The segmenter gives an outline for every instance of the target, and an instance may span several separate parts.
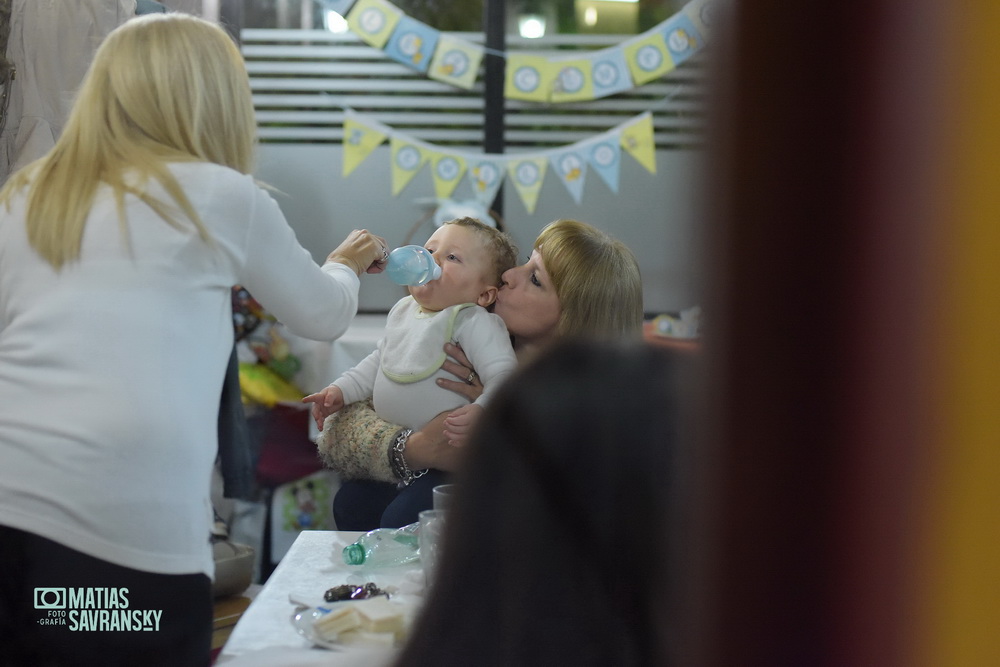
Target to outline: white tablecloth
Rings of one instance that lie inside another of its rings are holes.
[[[241,656],[240,664],[308,664],[311,658],[325,659],[327,665],[336,652],[319,649],[310,652],[311,643],[298,633],[291,622],[298,605],[292,599],[307,606],[323,605],[323,593],[331,587],[347,583],[356,584],[372,581],[380,587],[394,586],[418,599],[422,588],[423,574],[419,562],[412,565],[389,568],[369,568],[344,564],[341,555],[343,548],[354,541],[362,533],[350,531],[303,531],[298,537],[240,619],[219,655],[218,662],[223,663]],[[302,663],[291,660],[297,655],[305,659]],[[381,650],[382,657],[391,657],[391,653]]]

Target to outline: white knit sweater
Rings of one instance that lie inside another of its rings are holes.
[[[351,269],[331,262],[320,268],[295,237],[274,200],[248,177],[215,164],[176,164],[172,168],[216,242],[214,250],[198,238],[191,225],[177,231],[135,198],[125,200],[131,248],[123,239],[109,190],[100,190],[86,225],[81,259],[56,272],[26,242],[23,197],[6,210],[0,206],[0,524],[36,533],[92,556],[134,569],[170,574],[214,572],[209,537],[212,514],[209,497],[210,476],[217,449],[217,417],[222,381],[233,342],[230,287],[240,283],[295,334],[316,339],[333,339],[344,333],[356,311],[359,280]],[[169,201],[156,185],[149,191]]]

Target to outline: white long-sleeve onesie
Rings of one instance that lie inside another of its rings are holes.
[[[517,363],[507,330],[501,318],[474,304],[464,304],[436,312],[426,312],[409,296],[398,301],[388,314],[385,336],[379,340],[376,350],[333,383],[342,390],[346,405],[373,396],[375,411],[384,420],[418,430],[438,414],[467,404],[467,400],[458,394],[438,386],[435,381],[438,377],[455,380],[454,376],[441,369],[446,357],[442,346],[450,340],[460,345],[482,381],[485,390],[475,404],[484,405],[502,382],[515,368]]]

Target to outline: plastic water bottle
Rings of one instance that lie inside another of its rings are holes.
[[[419,521],[397,529],[381,528],[370,531],[361,536],[358,540],[343,549],[343,560],[349,565],[388,566],[406,564],[415,561],[419,558],[419,544],[418,539]]]
[[[441,274],[441,267],[435,262],[431,253],[424,247],[417,245],[406,245],[395,249],[390,253],[385,270],[386,275],[394,282],[401,285],[419,286],[439,278]]]

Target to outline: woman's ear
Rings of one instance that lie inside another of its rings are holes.
[[[478,296],[476,303],[483,308],[487,308],[493,304],[496,298],[498,291],[498,287],[494,286],[489,286]]]

